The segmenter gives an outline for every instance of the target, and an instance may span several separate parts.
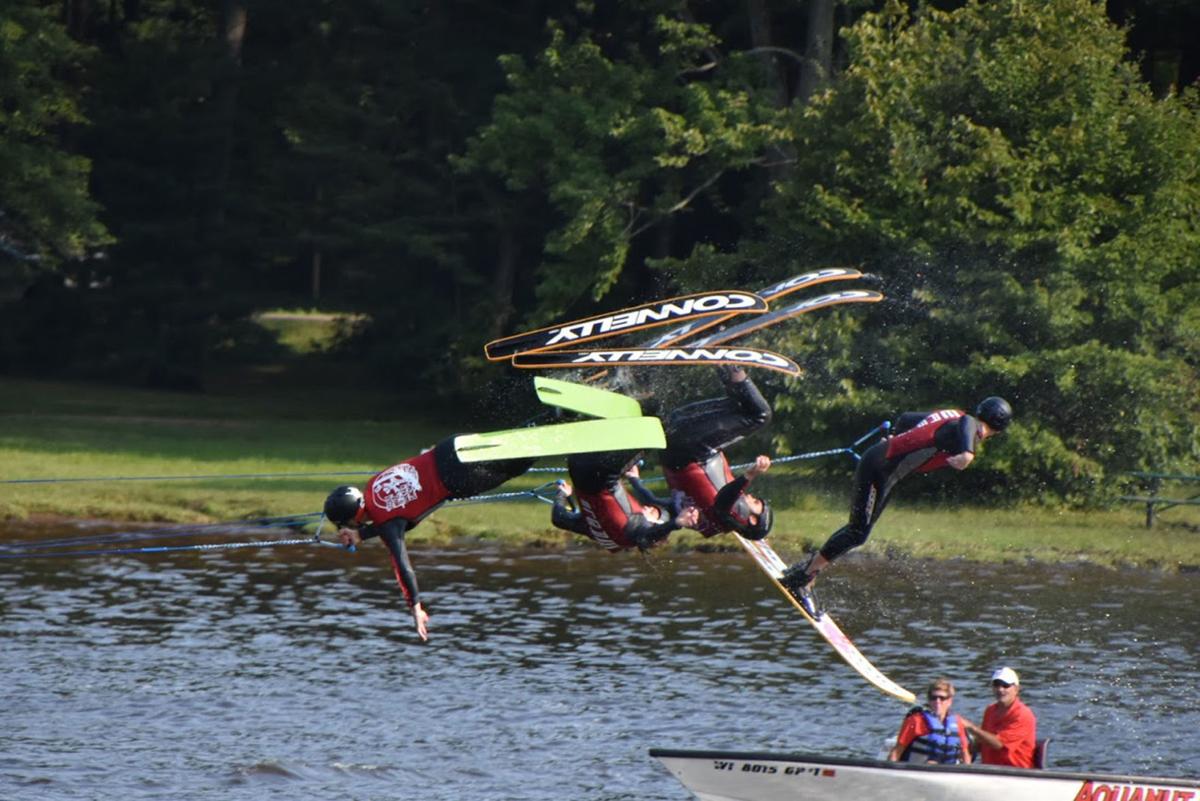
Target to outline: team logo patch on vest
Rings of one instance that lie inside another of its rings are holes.
[[[596,511],[588,501],[581,497],[577,497],[590,537],[603,547],[611,551],[621,550],[620,546],[608,535]]]
[[[405,506],[417,498],[422,489],[417,469],[410,464],[404,463],[389,468],[379,474],[373,482],[371,488],[373,500],[376,506],[385,511],[392,511]]]

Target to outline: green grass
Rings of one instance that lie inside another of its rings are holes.
[[[242,397],[158,393],[94,385],[5,380],[0,387],[0,480],[164,476],[203,476],[272,473],[368,473],[406,457],[451,432],[442,424],[431,419],[371,420],[370,413],[389,406],[394,414],[398,404],[352,389],[337,394],[273,395],[265,392]],[[0,484],[0,518],[15,519],[50,516],[189,522],[314,512],[332,485],[362,481],[362,476],[266,479],[201,479],[182,481],[94,481],[63,483]]]
[[[898,502],[888,509],[859,553],[882,558],[900,554],[925,558],[1001,562],[1087,562],[1116,567],[1140,567],[1171,570],[1200,568],[1200,537],[1195,520],[1163,518],[1154,529],[1145,529],[1137,510],[1063,512],[1032,508],[996,510],[980,508],[938,509],[908,509]],[[535,543],[543,547],[563,542],[564,535],[550,527],[548,505],[532,503],[504,503],[445,509],[431,519],[436,525],[418,534],[446,543],[468,531],[472,536],[509,544]],[[831,507],[819,510],[779,510],[771,541],[781,554],[794,556],[822,545],[826,537],[845,522],[846,510]],[[737,548],[730,537],[706,539],[689,530],[672,533],[669,547],[680,549],[701,548]]]
[[[477,428],[460,420],[436,419],[430,408],[356,388],[323,387],[302,393],[308,376],[259,384],[242,380],[230,390],[203,396],[150,392],[94,385],[7,380],[0,383],[0,480],[161,476],[196,476],[185,480],[0,484],[0,518],[9,522],[63,517],[131,521],[207,522],[317,512],[326,493],[338,483],[361,483],[368,474],[409,456],[454,431]],[[1200,508],[1175,508],[1163,514],[1156,529],[1145,529],[1142,507],[1134,504],[1110,511],[1080,512],[1045,509],[927,508],[906,504],[902,488],[860,553],[884,557],[899,553],[939,559],[1076,562],[1175,569],[1200,567]],[[550,527],[548,504],[525,500],[449,507],[438,512],[412,534],[415,541],[451,543],[467,538],[516,545],[561,546],[573,537]],[[790,508],[779,508],[773,542],[780,552],[791,557],[818,545],[845,520],[846,494],[804,495],[780,482],[777,499],[792,491]],[[675,532],[668,548],[734,547],[729,537],[705,540],[693,532]],[[201,478],[262,473],[351,473],[363,475],[272,478]],[[554,477],[538,472],[511,482],[504,490],[529,489]]]
[[[963,558],[972,560],[1018,562],[1091,562],[1114,566],[1133,566],[1172,569],[1200,567],[1200,539],[1194,515],[1182,515],[1161,521],[1155,529],[1146,529],[1137,508],[1102,511],[1059,511],[1036,508],[1004,509],[963,508],[931,510],[906,508],[898,502],[880,520],[866,548],[874,553],[886,553],[891,549],[933,558]]]
[[[329,348],[336,340],[343,329],[354,322],[355,318],[349,315],[326,313],[315,310],[299,310],[277,309],[255,315],[254,320],[258,325],[274,334],[278,342],[293,353],[302,355],[319,353]]]

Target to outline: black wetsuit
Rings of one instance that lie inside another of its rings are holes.
[[[632,548],[646,549],[661,541],[679,527],[674,521],[681,508],[682,496],[675,494],[667,499],[656,497],[639,479],[627,478],[631,492],[627,492],[622,480],[626,469],[640,453],[624,451],[575,454],[568,457],[568,470],[578,501],[557,497],[552,513],[552,523],[557,527],[589,537],[612,552]],[[659,522],[653,522],[643,514],[645,507],[656,507],[659,513]],[[587,503],[591,513],[591,518],[578,506]]]
[[[980,437],[979,420],[956,410],[944,412],[906,412],[901,415],[892,429],[893,436],[872,446],[863,455],[855,470],[849,522],[829,537],[820,550],[822,557],[831,562],[849,550],[865,543],[874,525],[882,513],[896,484],[914,472],[925,472],[945,466],[945,457],[966,452],[974,453]],[[929,424],[935,426],[922,441],[906,442],[901,436],[915,429],[934,414],[958,414],[958,416]]]
[[[363,540],[379,536],[389,550],[396,578],[410,608],[420,601],[417,580],[408,555],[405,540],[406,533],[448,500],[472,497],[492,489],[525,472],[534,464],[533,458],[464,463],[459,460],[454,445],[455,435],[439,441],[432,451],[433,477],[442,487],[427,486],[416,488],[431,495],[422,499],[416,496],[412,500],[412,513],[392,514],[377,523],[368,513],[367,523],[359,532]],[[387,471],[383,471],[368,482],[367,494],[371,492],[374,482]],[[418,463],[423,458],[419,456],[400,464]],[[427,479],[425,485],[434,483]]]
[[[684,493],[696,503],[701,514],[698,530],[706,536],[746,527],[751,514],[744,494],[749,481],[745,476],[733,478],[724,450],[767,425],[772,419],[772,409],[750,378],[740,382],[723,380],[725,395],[688,404],[671,412],[664,423],[667,446],[660,459],[670,488]]]

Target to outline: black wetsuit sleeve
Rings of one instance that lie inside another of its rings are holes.
[[[718,514],[728,515],[733,506],[751,481],[747,476],[742,475],[722,487],[714,499],[713,508]]]
[[[415,573],[409,559],[405,542],[405,534],[408,526],[407,521],[400,518],[395,518],[373,528],[378,528],[377,533],[389,550],[396,579],[410,608],[420,602],[419,590]]]
[[[890,432],[893,435],[898,435],[910,430],[925,419],[929,414],[929,412],[903,412],[897,419]]]
[[[673,506],[671,498],[661,498],[653,494],[639,478],[627,477],[629,486],[633,494],[638,501],[643,504],[651,504],[670,509]]]
[[[643,524],[636,528],[627,526],[626,534],[628,539],[641,550],[646,550],[664,539],[673,531],[679,528],[674,519],[670,514],[669,510],[665,510],[668,517],[666,521],[655,524],[648,524],[642,517]]]
[[[569,507],[565,498],[560,494],[556,499],[552,511],[552,523],[555,527],[587,536],[588,532],[582,513]]]
[[[935,445],[940,450],[954,455],[967,452],[974,453],[979,434],[979,425],[977,419],[969,415],[964,415],[952,423],[945,425],[934,434]]]

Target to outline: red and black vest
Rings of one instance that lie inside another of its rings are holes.
[[[930,457],[915,468],[915,472],[925,473],[945,467],[948,459],[952,454],[937,450],[935,435],[940,428],[964,416],[964,411],[953,409],[933,411],[913,428],[888,440],[886,455],[888,459],[903,456],[927,449],[931,452]]]
[[[612,553],[632,548],[636,545],[626,537],[626,529],[631,517],[643,513],[643,506],[626,491],[622,485],[618,484],[614,489],[591,493],[587,493],[576,490],[576,499],[589,537]]]
[[[696,529],[707,538],[730,530],[728,526],[721,522],[721,516],[717,514],[714,508],[717,495],[722,487],[734,480],[727,460],[723,452],[718,452],[703,463],[691,462],[679,470],[663,469],[669,488],[683,492],[688,498],[688,502],[695,505],[700,512],[700,518]]]
[[[441,481],[435,462],[434,450],[430,449],[422,454],[385,469],[370,479],[366,486],[364,494],[366,516],[376,525],[401,517],[413,527],[439,505],[450,497],[450,493]]]

